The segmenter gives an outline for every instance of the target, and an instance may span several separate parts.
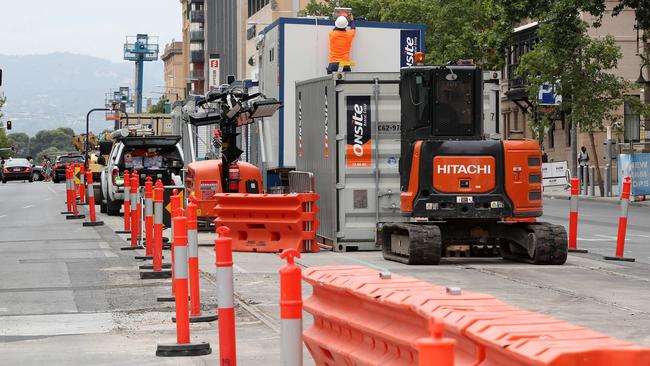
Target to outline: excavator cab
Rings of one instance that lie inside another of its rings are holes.
[[[402,68],[400,88],[401,110],[400,204],[402,213],[409,221],[400,223],[378,223],[377,243],[382,247],[384,258],[410,264],[438,264],[442,256],[472,256],[477,253],[500,253],[504,258],[540,264],[561,264],[566,261],[567,249],[566,230],[561,226],[536,221],[542,214],[541,148],[535,140],[498,141],[485,139],[483,131],[483,90],[482,71],[475,65],[439,65],[435,66],[415,66]]]

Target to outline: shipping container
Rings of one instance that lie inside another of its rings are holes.
[[[337,251],[375,250],[376,222],[393,222],[405,220],[400,211],[400,182],[398,169],[400,149],[400,116],[399,73],[353,73],[346,73],[344,79],[338,79],[336,75],[321,77],[297,83],[296,87],[294,112],[297,117],[297,130],[292,144],[297,146],[297,170],[315,173],[315,191],[321,195],[318,203],[320,224],[318,235],[320,241],[332,246]]]
[[[329,62],[329,33],[334,27],[333,21],[309,18],[280,18],[265,28],[257,40],[260,90],[268,97],[274,97],[283,102],[284,106],[275,116],[266,119],[259,127],[251,131],[250,141],[251,145],[259,145],[261,139],[264,143],[262,152],[259,146],[249,146],[264,160],[263,164],[269,171],[296,168],[296,148],[294,140],[296,134],[295,91],[296,82],[326,75],[326,68]],[[351,51],[352,71],[357,72],[398,72],[400,67],[412,65],[415,51],[424,51],[424,25],[356,21],[356,32]]]

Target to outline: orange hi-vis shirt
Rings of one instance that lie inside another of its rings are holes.
[[[352,42],[356,32],[354,28],[346,31],[338,30],[332,30],[329,35],[330,41],[330,56],[329,63],[340,62],[350,62],[350,53]]]

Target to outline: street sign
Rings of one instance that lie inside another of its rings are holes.
[[[220,58],[216,57],[211,57],[209,60],[209,80],[208,86],[210,90],[220,87]]]
[[[618,183],[623,182],[624,177],[629,176],[632,178],[632,185],[631,194],[634,196],[650,195],[650,153],[634,153],[630,159],[630,154],[620,154],[618,162]]]
[[[546,106],[556,106],[562,103],[562,96],[557,94],[556,91],[555,85],[551,85],[550,83],[544,83],[540,88],[538,95],[538,104]]]

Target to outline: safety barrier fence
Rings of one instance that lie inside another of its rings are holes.
[[[313,325],[303,332],[303,339],[318,366],[353,365],[418,365],[420,340],[432,336],[427,323],[432,319],[444,326],[439,342],[440,352],[449,347],[450,341],[455,343],[453,357],[454,365],[508,366],[572,365],[650,365],[650,349],[634,345],[542,314],[521,310],[506,304],[489,295],[432,285],[415,278],[387,274],[361,266],[330,266],[304,269],[303,279],[313,286],[313,295],[304,302],[304,309],[315,317]],[[447,363],[430,363],[437,365],[451,365],[447,359]]]
[[[215,226],[228,226],[232,234],[234,251],[279,252],[285,249],[295,249],[301,252],[318,252],[319,248],[316,242],[316,233],[318,229],[319,222],[316,216],[319,211],[316,203],[320,195],[313,193],[278,194],[257,194],[219,193],[214,196],[216,200],[215,211],[216,215]]]

